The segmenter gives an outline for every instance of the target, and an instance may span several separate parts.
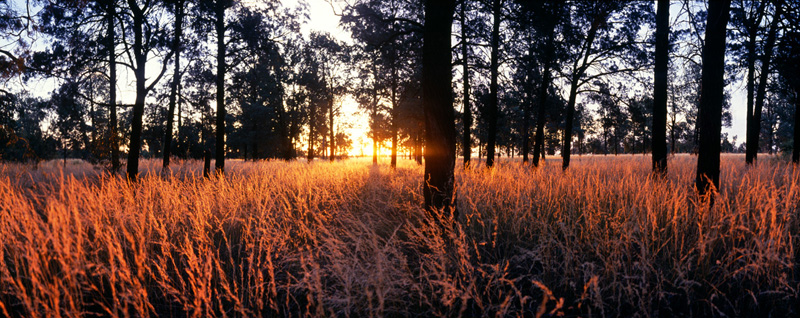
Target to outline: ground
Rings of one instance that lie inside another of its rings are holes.
[[[200,161],[175,162],[170,174],[161,174],[158,160],[145,161],[141,181],[133,184],[82,161],[0,165],[0,316],[151,316],[269,316],[274,314],[324,316],[551,316],[692,316],[797,316],[800,276],[795,269],[800,253],[797,248],[800,210],[800,172],[782,158],[762,156],[756,167],[745,167],[743,155],[723,155],[720,192],[713,208],[704,205],[692,189],[696,156],[670,156],[668,177],[661,179],[650,176],[650,156],[577,156],[566,173],[556,160],[537,170],[510,159],[489,170],[479,166],[455,173],[459,218],[452,223],[422,210],[422,167],[403,159],[395,171],[384,162],[374,167],[369,158],[333,162],[229,161],[225,178],[202,179]]]

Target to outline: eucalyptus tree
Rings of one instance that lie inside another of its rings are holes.
[[[158,74],[152,78],[148,84],[146,75],[147,63],[150,58],[151,54],[155,55],[162,51],[168,35],[165,23],[159,18],[162,11],[161,3],[155,0],[127,0],[127,6],[121,8],[122,12],[124,27],[127,31],[123,43],[128,62],[119,62],[131,69],[134,74],[136,92],[132,118],[127,166],[127,177],[134,182],[138,175],[139,159],[142,146],[142,129],[145,103],[147,96],[164,75],[169,65],[168,61],[175,52],[171,51],[161,56],[161,68]]]
[[[658,0],[657,5],[656,22],[656,26],[654,79],[652,131],[652,140],[653,144],[652,155],[652,168],[654,173],[664,175],[667,171],[667,153],[666,135],[667,109],[667,85],[669,50],[669,14],[670,4],[669,0]]]
[[[346,93],[351,80],[347,65],[350,61],[350,55],[345,45],[333,38],[330,34],[326,33],[312,32],[310,36],[309,46],[311,50],[311,62],[317,65],[313,68],[321,84],[322,94],[324,94],[324,108],[327,112],[327,117],[328,123],[327,130],[328,136],[329,160],[333,161],[336,155],[335,118],[340,112],[340,106],[337,106],[337,99],[341,99]]]
[[[396,167],[397,161],[397,154],[400,141],[400,106],[403,102],[401,97],[410,95],[404,89],[414,85],[409,82],[419,78],[414,74],[419,72],[415,66],[419,57],[420,43],[421,20],[419,2],[413,1],[382,1],[368,0],[354,3],[345,8],[341,21],[351,32],[354,38],[367,50],[374,51],[376,55],[372,62],[377,63],[373,71],[379,74],[376,78],[386,82],[379,85],[387,87],[379,99],[388,99],[390,107],[389,112],[391,123],[391,155],[390,164],[392,168]]]
[[[724,74],[725,70],[726,32],[731,4],[731,0],[711,1],[708,8],[705,37],[703,48],[702,77],[698,118],[699,134],[699,140],[698,163],[696,177],[696,188],[701,196],[707,194],[711,195],[710,200],[713,205],[713,194],[719,187],[720,147],[722,111],[724,100]]]
[[[423,192],[425,203],[425,208],[429,211],[439,210],[457,216],[455,204],[454,179],[456,134],[454,121],[453,94],[451,86],[452,79],[451,28],[455,7],[455,0],[424,0],[423,48],[422,53],[422,100],[425,117],[425,168],[423,178]]]
[[[569,25],[564,33],[570,49],[569,57],[564,60],[573,62],[564,66],[569,88],[562,144],[562,169],[566,170],[569,166],[573,135],[576,98],[584,85],[591,84],[613,74],[628,74],[646,68],[647,56],[643,51],[643,44],[638,35],[643,25],[652,18],[652,8],[650,3],[631,2],[593,2],[572,2]]]
[[[173,130],[176,106],[180,102],[178,99],[181,76],[181,70],[180,57],[181,55],[184,20],[186,13],[186,0],[170,0],[166,3],[172,4],[171,11],[173,15],[173,29],[171,49],[174,53],[174,66],[170,86],[169,101],[163,146],[162,170],[169,170],[171,152],[172,150]]]

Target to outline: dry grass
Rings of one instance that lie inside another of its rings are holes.
[[[800,254],[796,249],[800,195],[800,173],[784,162],[766,157],[754,168],[746,168],[740,156],[723,156],[722,191],[713,209],[701,206],[691,188],[694,172],[694,156],[672,157],[666,180],[649,178],[650,157],[639,156],[579,157],[565,174],[556,163],[536,170],[507,161],[490,171],[480,168],[456,173],[460,218],[453,228],[438,227],[421,209],[421,167],[404,160],[395,172],[383,165],[374,168],[367,159],[332,163],[230,162],[226,178],[207,181],[199,177],[201,166],[198,162],[176,163],[172,176],[159,177],[156,160],[145,163],[146,175],[133,185],[80,162],[50,162],[37,167],[0,165],[0,316],[89,316],[142,317],[155,315],[171,317],[306,315],[311,316],[533,316],[537,315],[626,316],[798,315],[800,276],[795,270]]]

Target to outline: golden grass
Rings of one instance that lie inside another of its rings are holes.
[[[667,179],[650,178],[650,156],[579,156],[565,174],[557,163],[535,170],[515,162],[501,162],[491,171],[479,168],[456,174],[460,218],[453,228],[442,228],[422,211],[421,166],[403,160],[396,171],[360,159],[337,162],[230,162],[224,179],[202,180],[200,162],[177,162],[171,175],[161,178],[156,160],[145,162],[142,180],[133,185],[81,162],[48,162],[37,167],[9,164],[0,167],[0,316],[75,317],[93,314],[117,317],[165,316],[172,317],[304,315],[311,316],[509,316],[566,314],[583,316],[736,315],[797,315],[799,276],[796,271],[800,188],[800,172],[778,159],[762,158],[756,167],[746,168],[741,156],[723,156],[722,188],[714,208],[700,206],[692,188],[696,157],[680,155],[671,159]]]

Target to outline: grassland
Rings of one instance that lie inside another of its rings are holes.
[[[291,316],[549,316],[797,316],[800,292],[799,260],[800,170],[776,158],[762,158],[756,167],[745,167],[742,156],[723,156],[720,193],[713,208],[701,204],[692,189],[696,157],[681,155],[671,158],[666,179],[651,178],[649,156],[579,157],[565,174],[555,162],[535,170],[515,162],[501,162],[492,171],[480,167],[456,173],[459,218],[453,227],[442,227],[422,210],[422,168],[411,161],[401,161],[396,171],[363,159],[334,162],[230,162],[225,178],[202,180],[199,162],[177,162],[171,175],[160,176],[155,160],[144,163],[145,175],[134,185],[81,162],[50,162],[35,166],[7,164],[0,167],[0,316],[72,317],[96,315],[120,317]]]

